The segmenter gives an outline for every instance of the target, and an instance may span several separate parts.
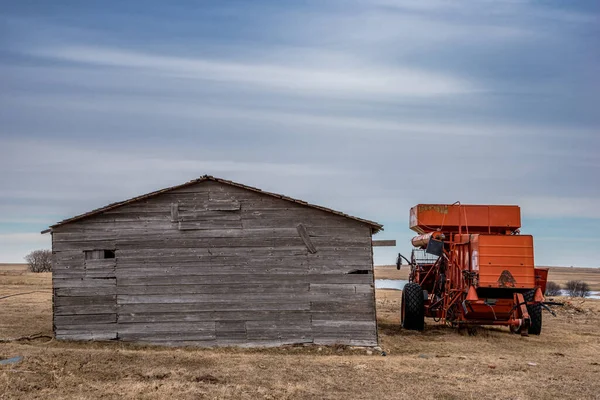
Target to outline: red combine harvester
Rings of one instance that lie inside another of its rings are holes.
[[[410,229],[418,233],[412,240],[413,249],[410,261],[399,253],[397,264],[398,270],[405,259],[411,267],[409,282],[404,288],[402,294],[401,323],[405,329],[424,330],[424,316],[454,326],[500,325],[510,327],[511,332],[515,333],[540,335],[542,326],[542,307],[551,312],[544,302],[544,295],[548,270],[534,267],[533,239],[531,235],[519,235],[519,229],[521,225],[519,206],[473,205],[463,205],[456,203],[451,205],[431,204],[420,204],[410,209]]]

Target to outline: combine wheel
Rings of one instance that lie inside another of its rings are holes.
[[[528,333],[532,335],[540,335],[542,327],[542,308],[541,304],[536,304],[534,305],[527,305],[527,310],[529,314],[531,322]],[[523,294],[525,302],[531,302],[534,300],[535,290],[531,290]]]
[[[401,315],[401,324],[404,329],[413,330],[418,330],[420,331],[424,329],[424,297],[422,289],[420,285],[412,282],[405,285],[402,292]]]

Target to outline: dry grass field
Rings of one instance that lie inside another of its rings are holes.
[[[165,399],[231,398],[252,399],[409,399],[554,399],[600,399],[600,301],[573,302],[560,310],[557,319],[545,314],[544,330],[540,337],[522,337],[510,334],[507,329],[480,329],[475,337],[429,322],[424,333],[403,331],[399,326],[399,291],[381,290],[377,294],[380,343],[387,356],[361,349],[318,347],[290,347],[274,349],[178,349],[109,343],[87,343],[61,342],[47,338],[0,343],[0,359],[23,355],[23,362],[0,366],[0,399]],[[28,294],[0,299],[0,339],[25,336],[40,332],[51,336],[51,274],[32,274],[21,271],[0,273],[0,297],[20,293]]]
[[[600,291],[600,268],[584,268],[562,267],[549,267],[549,280],[557,283],[563,286],[568,280],[580,280],[588,283],[592,291]]]

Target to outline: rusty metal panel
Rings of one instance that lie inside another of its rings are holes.
[[[465,205],[455,204],[451,205],[439,204],[420,204],[410,209],[410,220],[409,225],[410,229],[421,234],[434,231],[449,232],[456,232],[460,230],[464,233],[504,233],[513,231],[521,227],[520,207],[511,205]]]

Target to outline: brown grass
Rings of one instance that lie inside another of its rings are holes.
[[[19,274],[24,273],[28,271],[28,264],[22,263],[0,263],[0,274],[2,275]]]
[[[399,271],[395,265],[386,265],[384,266],[375,266],[374,271],[375,279],[396,279],[407,280],[410,270],[410,266],[403,265]]]
[[[222,398],[261,399],[372,399],[476,399],[487,398],[510,399],[600,399],[600,301],[587,301],[571,305],[560,311],[557,319],[546,314],[543,336],[525,338],[511,334],[505,329],[480,329],[477,336],[470,336],[429,322],[424,333],[408,332],[400,329],[398,314],[400,292],[384,290],[377,293],[380,340],[387,357],[375,352],[369,356],[365,349],[351,349],[343,347],[291,347],[275,349],[177,349],[109,343],[80,343],[41,339],[0,344],[0,359],[22,355],[25,359],[19,364],[0,366],[0,399],[122,399],[217,399]],[[43,291],[0,300],[0,338],[22,336],[40,332],[51,334],[51,313],[50,274],[27,274],[19,276],[0,275],[0,296],[35,290]]]

